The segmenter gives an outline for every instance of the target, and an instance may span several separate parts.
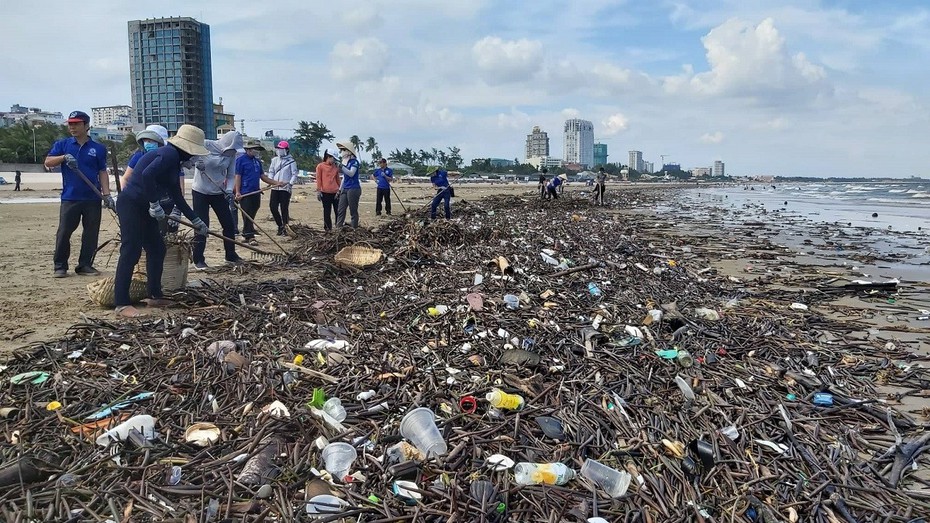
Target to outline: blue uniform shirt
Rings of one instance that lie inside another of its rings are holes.
[[[558,188],[563,183],[562,179],[556,176],[552,178],[548,184],[548,187],[553,188]]]
[[[240,190],[241,194],[245,194],[259,190],[262,171],[261,162],[256,158],[251,157],[247,154],[243,154],[236,159],[235,173],[241,176]]]
[[[359,177],[359,172],[360,164],[358,160],[353,157],[345,164],[340,166],[340,171],[343,176],[342,190],[346,190],[350,189],[361,188]]]
[[[393,170],[390,168],[385,168],[383,169],[379,169],[375,171],[374,175],[376,179],[378,189],[390,189],[389,181],[393,181]]]
[[[128,161],[127,166],[134,169],[139,161],[145,153],[146,151],[140,149],[135,152]],[[184,177],[184,173],[183,169],[179,169],[179,178]]]
[[[448,172],[444,170],[437,170],[430,178],[431,183],[439,187],[449,187]]]
[[[82,146],[78,145],[77,140],[73,137],[56,140],[47,156],[58,156],[70,154],[76,158],[80,169],[95,187],[100,191],[99,172],[106,171],[107,151],[104,146],[90,139]],[[100,200],[99,196],[83,181],[79,175],[71,170],[66,164],[62,163],[61,168],[63,183],[61,201],[73,201]]]
[[[197,216],[184,199],[180,189],[177,175],[181,162],[178,149],[169,145],[157,149],[144,154],[134,168],[134,172],[126,186],[120,194],[120,200],[129,200],[143,204],[158,202],[162,196],[166,194],[171,197],[178,209],[192,221]]]

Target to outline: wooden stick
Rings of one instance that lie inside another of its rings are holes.
[[[274,254],[257,248],[246,243],[231,239],[213,231],[208,230],[208,234],[217,238],[234,243],[234,244],[253,251],[260,254],[270,256],[275,256]],[[193,229],[197,229],[194,225],[190,223],[169,215],[168,218],[173,221]]]
[[[551,277],[559,277],[570,274],[587,270],[599,267],[601,264],[601,262],[595,262],[576,267],[563,270],[549,275]]]

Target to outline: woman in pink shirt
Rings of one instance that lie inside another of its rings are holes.
[[[323,158],[323,162],[316,167],[316,176],[317,198],[322,202],[323,208],[324,231],[332,231],[332,216],[335,210],[337,195],[341,183],[338,166],[336,164],[335,157],[325,150]]]

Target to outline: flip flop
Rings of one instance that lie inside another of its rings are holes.
[[[130,305],[126,306],[120,306],[115,308],[116,315],[123,318],[134,318],[146,315],[134,307]]]
[[[173,301],[163,298],[149,298],[144,301],[148,307],[157,308],[165,308],[174,305]]]

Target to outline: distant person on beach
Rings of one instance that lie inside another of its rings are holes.
[[[250,139],[244,146],[246,153],[238,157],[235,164],[235,187],[234,192],[235,200],[239,202],[243,217],[242,235],[248,244],[257,245],[255,238],[256,230],[254,224],[255,217],[261,205],[261,194],[260,185],[262,181],[274,186],[281,185],[267,176],[263,170],[260,158],[260,152],[265,149],[257,139]]]
[[[440,202],[443,202],[444,208],[444,213],[446,220],[451,219],[451,199],[454,195],[454,189],[450,184],[448,179],[450,175],[454,177],[461,175],[459,171],[447,171],[435,166],[432,171],[430,178],[431,183],[436,191],[430,206],[430,219],[434,221],[437,217],[437,210]]]
[[[167,144],[168,132],[164,126],[158,125],[148,125],[146,129],[140,132],[136,136],[136,140],[140,147],[130,158],[127,163],[127,168],[119,181],[122,187],[126,186],[132,175],[134,169],[138,162],[145,153],[156,149]],[[177,218],[181,216],[175,207],[173,201],[166,193],[161,199],[161,203],[166,213],[173,215]],[[179,169],[179,182],[182,194],[184,191],[184,173],[183,169]],[[175,232],[179,229],[176,222],[170,221],[167,224],[167,230],[171,232]]]
[[[275,155],[272,159],[268,171],[268,176],[279,185],[272,187],[269,205],[273,217],[278,228],[277,235],[283,237],[286,233],[286,228],[289,222],[289,206],[292,188],[298,179],[298,168],[295,159],[290,155],[289,142],[281,140],[275,146]]]
[[[595,202],[599,205],[605,205],[604,197],[606,188],[607,175],[604,168],[601,167],[596,177],[595,189]]]
[[[348,140],[336,143],[341,159],[341,164],[338,164],[342,178],[342,183],[338,192],[338,205],[336,215],[336,225],[344,228],[347,211],[351,216],[351,227],[357,229],[359,225],[359,203],[362,191],[360,183],[359,172],[360,166],[354,145]]]
[[[222,229],[222,236],[233,240],[236,233],[230,203],[235,210],[233,193],[228,188],[234,184],[237,150],[243,147],[242,135],[234,130],[226,133],[217,140],[205,140],[204,146],[210,153],[196,158],[192,190],[192,206],[196,214],[209,226],[209,212],[211,207]],[[205,259],[206,236],[197,235],[193,242],[193,262],[196,270],[207,270],[208,266]],[[227,264],[232,265],[240,264],[242,260],[238,255],[232,242],[224,240],[225,259]]]
[[[554,177],[548,182],[547,187],[547,200],[555,199],[559,199],[559,188],[563,185],[565,180],[567,177],[564,173]]]
[[[340,176],[335,157],[326,150],[323,156],[323,161],[317,165],[315,173],[317,193],[317,199],[322,203],[324,230],[328,232],[332,230],[333,226],[333,215],[337,204],[336,200],[340,185]]]
[[[546,196],[546,175],[548,171],[546,168],[543,168],[539,177],[538,186],[539,193],[540,199],[544,199]]]
[[[376,216],[380,216],[382,209],[382,200],[384,203],[384,208],[386,215],[391,216],[391,185],[393,181],[393,170],[387,166],[387,160],[382,157],[379,161],[379,167],[374,173],[371,178],[377,181],[377,193],[375,210]]]
[[[20,187],[21,183],[21,172],[20,170],[16,170],[14,179],[15,183],[14,191],[21,191]]]
[[[90,117],[80,110],[70,113],[66,123],[71,137],[55,141],[44,163],[46,168],[61,167],[62,179],[61,205],[53,259],[55,278],[67,277],[71,246],[69,240],[79,224],[83,226],[80,252],[75,272],[80,275],[97,275],[101,273],[93,267],[101,221],[101,196],[105,208],[115,209],[115,202],[110,194],[109,181],[107,174],[107,149],[89,137]]]
[[[196,156],[208,155],[209,151],[204,146],[204,132],[193,125],[182,125],[175,136],[168,139],[167,145],[145,153],[136,165],[137,174],[133,175],[120,195],[117,206],[120,229],[120,252],[114,281],[116,313],[121,317],[132,318],[142,315],[131,303],[129,291],[133,271],[144,249],[146,257],[147,304],[151,307],[166,307],[172,303],[163,296],[161,284],[166,248],[161,232],[162,224],[169,219],[161,204],[160,200],[165,193],[169,194],[173,202],[190,221],[198,235],[207,235],[208,227],[195,213],[184,199],[177,181],[177,174],[182,164]]]

